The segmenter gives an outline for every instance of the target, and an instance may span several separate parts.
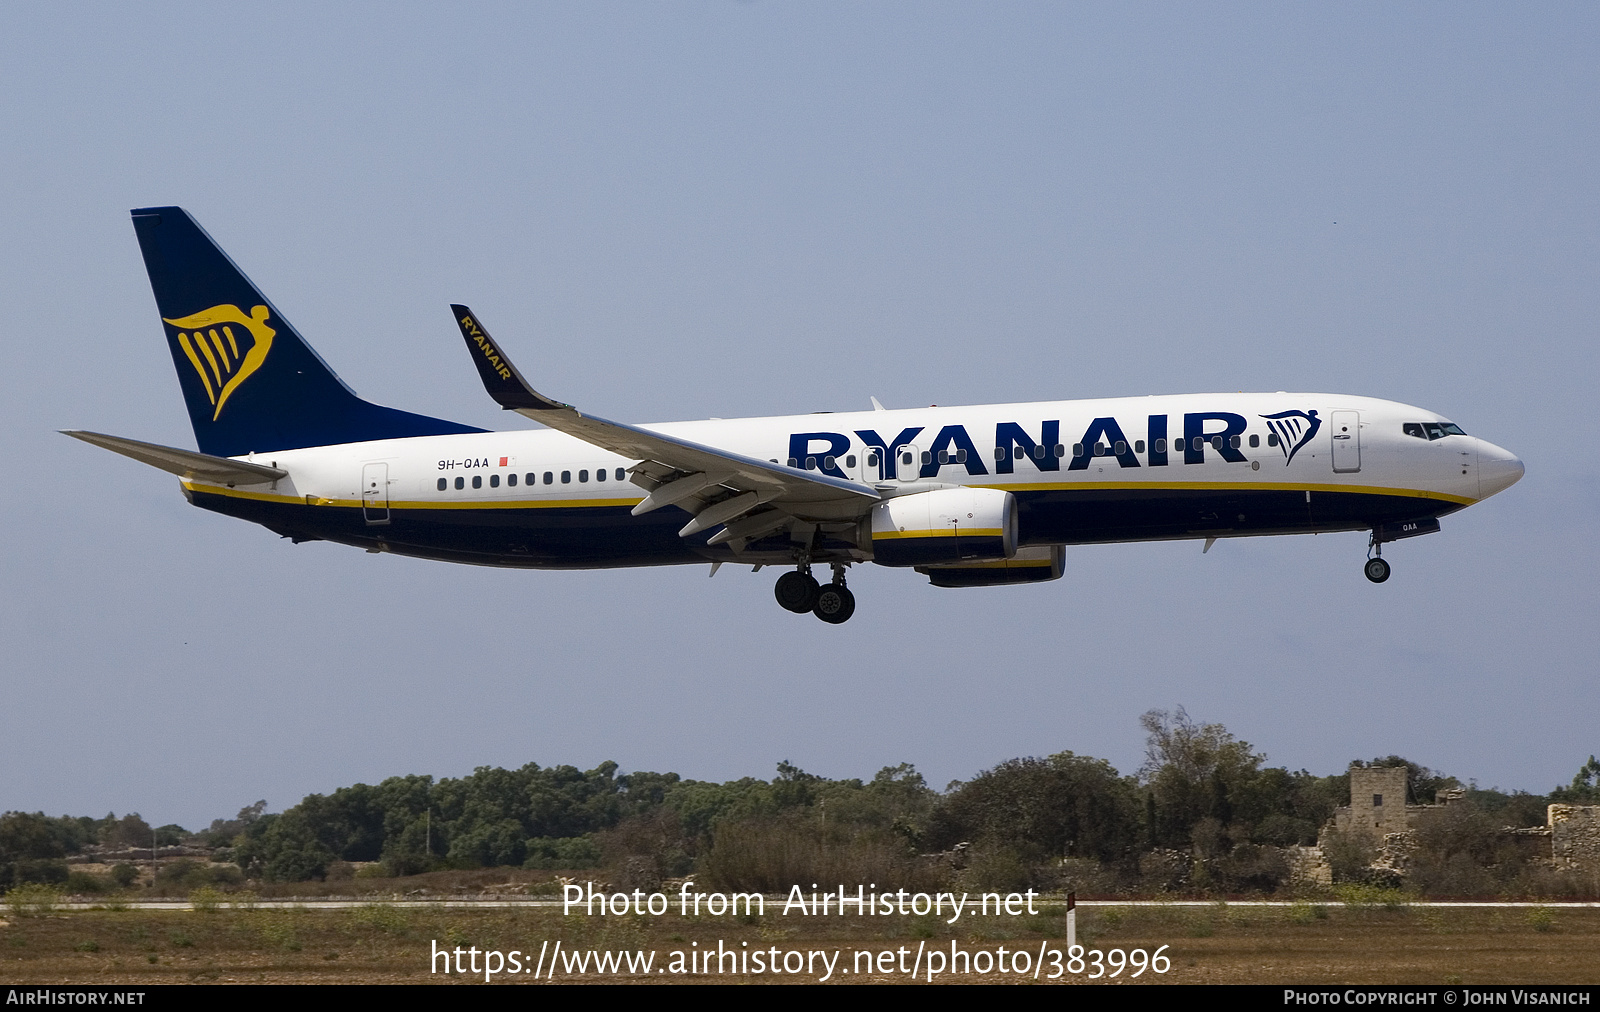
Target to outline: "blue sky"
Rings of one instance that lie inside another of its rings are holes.
[[[9,480],[0,484],[0,642],[6,657],[0,725],[0,809],[122,813],[196,826],[265,796],[276,811],[311,792],[407,772],[460,775],[480,765],[616,762],[706,779],[769,775],[780,758],[836,778],[912,761],[938,786],[1014,756],[1076,750],[1133,772],[1142,760],[1141,712],[1179,706],[1252,742],[1275,764],[1338,773],[1349,759],[1393,753],[1493,786],[1549,791],[1596,749],[1599,471],[1589,447],[1596,387],[1599,14],[1591,5],[1042,5],[702,3],[643,5],[321,5],[10,8],[0,43],[0,177],[10,198],[0,231],[0,415]],[[1361,578],[1362,534],[1326,536],[1069,549],[1066,579],[1042,587],[948,592],[870,565],[853,577],[858,615],[838,629],[776,608],[769,573],[699,567],[576,573],[496,572],[281,541],[265,530],[187,507],[171,477],[54,434],[75,427],[193,446],[126,210],[166,202],[188,207],[356,391],[378,402],[495,428],[522,425],[485,399],[450,323],[448,303],[468,302],[542,390],[610,417],[639,421],[851,409],[1177,392],[1286,389],[1371,394],[1435,409],[1527,461],[1523,483],[1389,552],[1396,576],[1379,588]]]

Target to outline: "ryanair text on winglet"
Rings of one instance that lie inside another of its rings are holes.
[[[507,380],[511,379],[511,372],[500,353],[470,315],[466,315],[461,318],[461,324],[473,341],[477,344],[496,373],[503,379]]]

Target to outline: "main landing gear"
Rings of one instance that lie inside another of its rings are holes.
[[[1369,557],[1364,566],[1364,574],[1368,580],[1376,584],[1380,584],[1386,581],[1391,575],[1391,567],[1381,556],[1381,543],[1375,530],[1369,543]]]
[[[775,583],[774,594],[780,606],[794,613],[812,612],[820,619],[831,624],[841,624],[851,617],[855,609],[855,598],[845,585],[845,564],[838,563],[832,564],[833,580],[829,585],[822,585],[811,575],[809,563],[801,563],[797,570],[783,574]]]

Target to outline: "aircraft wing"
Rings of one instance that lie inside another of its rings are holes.
[[[650,493],[633,511],[637,515],[667,505],[678,505],[696,515],[679,533],[685,537],[721,524],[727,525],[709,543],[732,542],[737,551],[748,541],[799,522],[815,523],[855,521],[881,498],[871,486],[743,455],[631,425],[594,416],[538,393],[526,382],[467,306],[452,305],[452,310],[488,393],[503,407],[613,453],[642,461],[632,469],[634,482]]]
[[[187,479],[232,486],[262,484],[286,477],[288,472],[283,469],[114,436],[81,430],[60,430],[65,434]]]

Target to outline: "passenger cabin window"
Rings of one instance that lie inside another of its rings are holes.
[[[464,488],[464,478],[459,476],[454,479],[454,485],[455,489],[460,490]]]
[[[543,482],[545,485],[549,485],[553,483],[553,472],[547,471],[543,473]]]
[[[1145,453],[1145,440],[1136,440],[1134,445],[1136,453]]]
[[[491,488],[496,488],[500,486],[500,476],[497,474],[491,474],[489,483]]]
[[[1255,448],[1259,447],[1260,443],[1260,438],[1258,434],[1252,434],[1249,438],[1249,443],[1250,447]]]
[[[512,473],[507,475],[507,485],[510,487],[515,487],[518,483],[518,474]]]
[[[447,479],[441,477],[437,481],[437,490],[442,491],[447,490]]]
[[[482,475],[476,475],[472,477],[472,487],[475,489],[482,489]]]
[[[875,451],[866,455],[866,465],[869,467],[875,467],[879,466],[879,456]]]
[[[1157,438],[1154,443],[1154,451],[1157,453],[1167,453],[1167,440],[1164,438]]]
[[[571,483],[572,479],[572,472],[568,470],[564,470],[561,474],[561,483],[566,484]]]
[[[1267,444],[1270,447],[1275,447],[1279,445],[1279,437],[1274,433],[1268,435]]]
[[[579,470],[579,482],[586,483],[589,477],[589,472],[585,469]]]
[[[618,467],[620,468],[615,469],[615,480],[620,481],[625,481],[625,469]]]

